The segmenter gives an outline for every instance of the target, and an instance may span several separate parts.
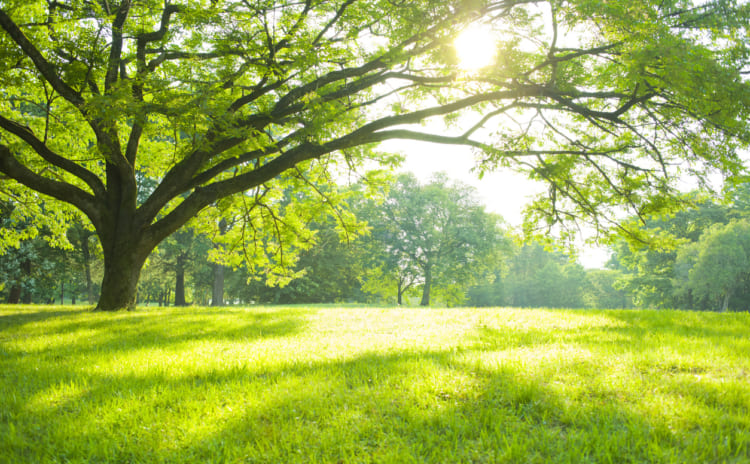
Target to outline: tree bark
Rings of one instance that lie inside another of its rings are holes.
[[[214,281],[213,279],[212,293],[211,306],[224,306],[224,287],[225,271],[225,267],[219,264],[214,264],[213,269]]]
[[[32,264],[30,259],[25,259],[21,265],[22,275],[27,277],[31,276]],[[32,304],[32,296],[31,291],[27,288],[22,294],[22,303],[27,304]]]
[[[214,279],[212,289],[212,295],[211,306],[224,306],[224,292],[225,270],[225,266],[215,263],[213,269]],[[225,218],[221,218],[218,225],[219,227],[220,234],[223,235],[229,230],[229,224]]]
[[[10,289],[7,302],[9,304],[17,304],[20,302],[21,292],[21,288],[20,284],[14,284]]]
[[[93,304],[95,301],[95,296],[93,290],[93,284],[91,276],[91,256],[88,241],[90,236],[82,233],[80,237],[80,243],[83,262],[86,282],[86,287],[87,297],[89,304]]]
[[[728,309],[728,305],[731,294],[729,291],[725,293],[720,311],[723,312],[727,312]]]
[[[420,303],[421,306],[429,306],[430,302],[430,294],[432,278],[431,270],[431,266],[426,266],[424,270],[424,284],[423,288],[422,297]]]
[[[104,275],[101,287],[101,295],[96,310],[103,311],[134,310],[136,305],[137,286],[142,267],[145,262],[145,257],[141,258],[136,254],[130,254],[125,247],[122,253],[105,258],[104,269]]]
[[[185,295],[185,257],[181,255],[178,255],[175,270],[176,281],[175,286],[175,299],[174,306],[187,306]]]

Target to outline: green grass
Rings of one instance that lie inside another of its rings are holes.
[[[750,462],[750,315],[677,312],[488,309],[345,308],[295,307],[144,309],[130,313],[106,314],[89,312],[80,307],[0,306],[0,462],[225,463],[424,463],[428,462],[503,463]]]

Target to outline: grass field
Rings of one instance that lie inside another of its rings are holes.
[[[750,462],[750,314],[671,312],[489,309],[407,309],[291,307],[146,309],[129,313],[107,314],[89,312],[79,307],[0,306],[0,462],[155,463],[445,463],[628,463],[739,463]]]

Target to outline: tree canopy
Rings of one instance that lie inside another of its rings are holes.
[[[222,213],[241,211],[248,235],[270,233],[251,242],[260,252],[247,255],[271,263],[284,260],[279,243],[298,240],[303,226],[294,222],[296,212],[333,207],[345,224],[344,203],[331,186],[338,171],[389,159],[375,150],[377,143],[394,138],[474,146],[480,170],[510,167],[547,182],[550,190],[532,206],[528,225],[550,227],[584,221],[608,227],[623,206],[642,216],[672,207],[680,178],[687,175],[704,184],[711,174],[738,175],[743,168],[737,151],[749,143],[748,29],[750,5],[733,1],[637,0],[500,0],[408,1],[374,0],[0,0],[0,169],[3,193],[36,214],[39,194],[50,197],[48,210],[85,214],[101,241],[105,266],[99,310],[133,307],[138,276],[147,256],[159,243],[197,215],[205,215],[203,223],[217,228]],[[496,31],[496,62],[479,70],[462,69],[453,42],[463,30],[481,25]],[[441,117],[454,132],[418,126]]]

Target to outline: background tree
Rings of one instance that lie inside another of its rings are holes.
[[[333,220],[329,218],[327,222],[312,225],[316,232],[316,246],[302,252],[295,268],[301,274],[283,286],[267,286],[263,280],[243,272],[248,287],[246,291],[252,300],[263,303],[283,304],[352,302],[361,300],[360,281],[365,261],[359,242],[342,240]]]
[[[530,243],[522,246],[518,253],[514,256],[510,266],[510,270],[506,283],[508,290],[508,304],[517,307],[530,307],[579,308],[584,306],[583,295],[583,289],[587,284],[585,272],[580,264],[572,262],[570,257],[559,251],[547,250],[541,243]]]
[[[413,175],[405,174],[400,176],[390,190],[383,204],[373,211],[376,216],[367,218],[373,227],[373,238],[378,241],[382,258],[378,260],[383,276],[397,279],[398,294],[399,300],[406,286],[402,279],[415,277],[418,269],[422,293],[420,304],[424,306],[429,305],[433,288],[440,288],[445,296],[453,295],[443,301],[453,304],[463,302],[465,289],[482,277],[497,258],[497,254],[502,238],[498,226],[498,218],[485,212],[475,196],[474,190],[468,186],[456,183],[451,184],[444,174],[436,175],[431,182],[421,186]]]
[[[587,285],[584,290],[584,301],[586,307],[598,309],[628,309],[634,307],[631,293],[621,287],[618,283],[622,277],[622,272],[612,269],[590,269],[586,271],[586,277]]]
[[[92,249],[92,240],[95,239],[95,233],[91,230],[87,229],[81,221],[77,221],[71,225],[67,232],[68,240],[73,246],[76,252],[73,259],[76,265],[83,272],[83,285],[88,303],[93,305],[96,301],[95,287],[92,275],[92,264],[95,258],[94,252],[95,248]]]
[[[693,247],[696,252],[694,256],[695,262],[689,273],[688,286],[696,297],[700,299],[706,299],[711,307],[723,311],[727,311],[733,296],[744,292],[744,298],[734,301],[737,308],[747,309],[747,295],[750,284],[750,223],[744,221],[733,221],[725,225],[715,225],[708,230]]]
[[[749,5],[732,1],[686,2],[682,0],[544,1],[515,0],[394,2],[390,0],[270,1],[226,0],[123,0],[89,1],[4,0],[0,9],[0,79],[5,97],[0,104],[0,172],[11,179],[3,190],[25,195],[29,189],[59,200],[58,209],[81,211],[93,225],[103,249],[104,269],[99,310],[133,307],[140,270],[153,248],[191,219],[220,204],[249,202],[255,189],[272,192],[294,185],[316,195],[315,184],[330,184],[340,166],[360,166],[373,156],[381,160],[372,145],[392,138],[470,145],[479,151],[480,168],[512,167],[550,184],[549,193],[531,208],[527,226],[565,227],[572,219],[607,228],[624,206],[641,216],[673,207],[677,181],[684,172],[701,179],[716,171],[732,176],[742,169],[737,150],[748,143],[749,87],[747,82]],[[452,43],[463,30],[481,23],[501,33],[494,65],[476,71],[462,68]],[[439,129],[427,134],[408,127],[434,118],[468,121],[458,116],[475,110],[477,123],[451,134]],[[293,263],[295,255],[278,253],[273,246],[270,254],[248,253],[268,273]],[[139,173],[158,180],[158,186],[141,203]],[[278,233],[274,201],[263,201],[269,234]],[[276,234],[272,240],[295,243],[297,234]],[[319,203],[332,206],[324,196],[313,196]]]
[[[683,285],[687,280],[687,273],[690,266],[686,268],[684,262],[677,262],[681,249],[699,240],[702,235],[711,225],[726,223],[731,215],[729,208],[705,200],[691,199],[695,206],[666,217],[650,217],[637,229],[636,236],[645,238],[641,240],[619,240],[613,247],[615,253],[609,265],[615,269],[620,268],[624,269],[618,286],[634,295],[636,304],[643,307],[670,308],[680,307],[691,308],[696,304]]]

